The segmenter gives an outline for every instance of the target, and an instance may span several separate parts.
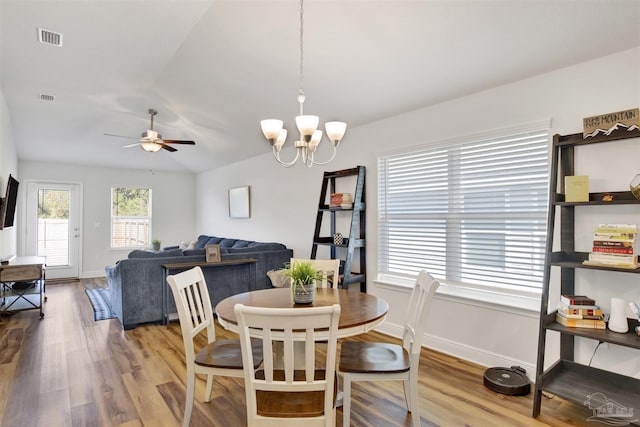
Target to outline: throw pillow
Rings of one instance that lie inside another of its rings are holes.
[[[197,241],[195,240],[191,241],[182,241],[179,246],[179,250],[180,249],[184,251],[187,250],[191,250],[195,249],[195,248]]]
[[[285,275],[281,270],[271,270],[266,273],[271,281],[273,287],[281,288],[286,287],[290,287],[290,278]]]

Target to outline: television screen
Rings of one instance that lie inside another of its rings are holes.
[[[0,227],[5,228],[13,226],[16,208],[19,182],[14,178],[10,174],[7,184],[7,186],[4,199],[2,200],[2,204],[0,220]]]

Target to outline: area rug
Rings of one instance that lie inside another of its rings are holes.
[[[96,321],[109,319],[117,317],[113,311],[110,302],[109,288],[86,288],[85,291],[92,305],[94,313],[94,320]]]

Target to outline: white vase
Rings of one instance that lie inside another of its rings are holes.
[[[608,327],[611,331],[620,333],[624,333],[628,332],[628,324],[626,314],[626,303],[624,299],[620,298],[611,298],[611,311],[609,320]]]

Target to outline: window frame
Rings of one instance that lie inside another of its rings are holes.
[[[377,215],[378,227],[377,273],[376,284],[382,286],[411,287],[416,275],[392,271],[392,267],[384,268],[389,265],[390,253],[388,242],[385,233],[389,228],[390,219],[386,217],[387,197],[388,173],[386,161],[395,157],[443,150],[448,151],[454,148],[493,138],[498,139],[506,139],[514,135],[530,132],[544,132],[546,158],[545,162],[546,178],[543,202],[544,212],[537,214],[544,218],[542,228],[544,232],[541,238],[542,246],[539,250],[542,257],[536,267],[540,269],[539,284],[535,287],[518,285],[510,286],[463,282],[440,276],[441,286],[438,293],[447,297],[460,298],[534,311],[538,311],[542,285],[542,275],[544,271],[544,253],[546,249],[547,212],[548,208],[551,146],[552,138],[549,119],[520,126],[507,128],[461,137],[384,152],[377,155],[378,178],[378,204]],[[451,180],[451,175],[459,172],[446,171],[447,182]],[[447,212],[440,217],[446,221],[452,213]],[[445,274],[449,275],[447,266]]]
[[[112,186],[110,190],[110,249],[115,250],[125,250],[146,249],[151,247],[153,222],[152,213],[152,205],[153,201],[152,196],[153,191],[151,187],[137,186],[124,186]],[[123,215],[119,216],[113,214],[114,200],[114,192],[119,189],[130,190],[147,190],[148,192],[147,208],[148,214],[145,216]],[[135,219],[147,221],[146,241],[138,245],[128,245],[118,246],[114,245],[114,232],[116,219]]]

